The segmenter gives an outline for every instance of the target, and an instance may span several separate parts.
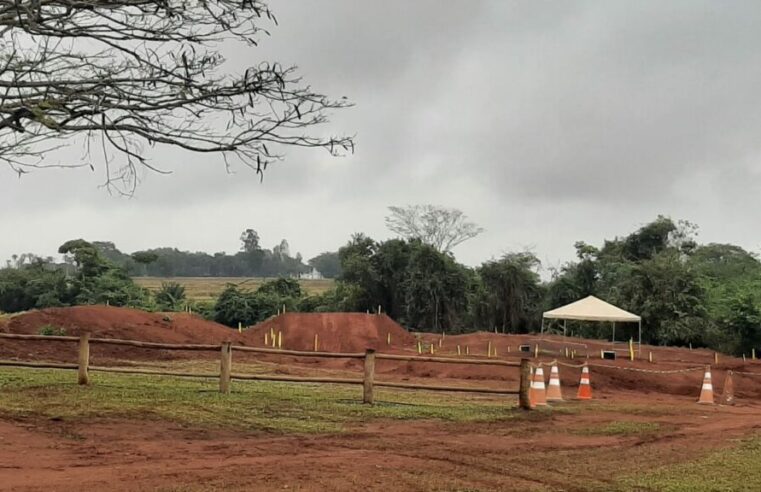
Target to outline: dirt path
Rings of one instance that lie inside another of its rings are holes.
[[[602,486],[616,474],[696,457],[700,453],[761,429],[761,406],[700,407],[687,400],[671,400],[667,406],[657,401],[652,407],[598,404],[577,413],[524,417],[508,422],[468,424],[432,422],[384,421],[363,425],[341,435],[300,436],[261,434],[240,434],[232,431],[185,428],[170,423],[150,421],[102,421],[88,424],[53,421],[0,421],[0,490],[26,491],[137,490],[413,490],[454,489],[485,490],[526,490],[539,487],[577,491]],[[596,430],[615,421],[656,423],[663,426],[657,434],[601,435]]]

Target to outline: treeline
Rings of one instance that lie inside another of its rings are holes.
[[[256,293],[246,293],[231,287],[222,297],[238,299],[236,306],[251,305],[233,316],[255,321],[271,314],[284,305],[290,310],[315,311],[375,311],[379,308],[410,329],[453,333],[483,330],[517,333],[538,332],[544,311],[593,295],[640,315],[643,320],[643,341],[650,344],[706,346],[730,353],[750,353],[751,347],[761,351],[761,264],[754,255],[737,246],[725,244],[698,244],[695,239],[697,228],[691,224],[661,217],[625,237],[608,240],[599,246],[576,242],[577,258],[553,272],[549,281],[543,282],[539,275],[540,261],[530,252],[510,253],[472,269],[457,263],[454,257],[420,241],[395,239],[379,242],[360,234],[339,250],[342,273],[334,289],[318,296],[306,296],[299,291],[287,296],[283,290],[277,300],[255,301]],[[612,326],[606,323],[567,322],[571,332],[587,337],[610,338]],[[546,326],[549,331],[561,331],[556,321]],[[628,335],[636,337],[637,326],[628,326]],[[626,325],[618,327],[619,333],[626,333]],[[217,320],[230,322],[222,313]]]
[[[381,310],[410,329],[452,333],[484,330],[517,333],[538,331],[542,312],[593,294],[643,317],[643,342],[658,344],[705,346],[731,353],[749,353],[751,348],[761,349],[761,264],[756,257],[737,246],[724,244],[697,244],[695,225],[660,217],[627,236],[608,240],[598,246],[576,242],[576,258],[552,273],[550,281],[542,281],[539,274],[540,262],[531,252],[510,253],[472,268],[457,263],[452,255],[414,238],[377,241],[358,233],[331,258],[341,271],[334,288],[320,295],[306,295],[295,280],[284,278],[266,283],[254,292],[231,284],[213,304],[193,304],[197,312],[231,326],[254,324],[281,311],[360,312]],[[40,258],[19,267],[0,270],[0,311],[14,311],[60,305],[106,303],[154,309],[183,309],[187,304],[181,286],[167,283],[155,297],[133,284],[126,268],[107,258],[102,247],[78,240],[65,243],[59,251],[73,258],[73,267],[62,268]],[[571,331],[587,337],[609,338],[611,327],[605,323],[569,323]],[[140,253],[132,254],[133,261],[148,261]],[[559,330],[558,324],[549,324],[548,330]]]
[[[268,249],[261,246],[258,233],[252,229],[247,229],[240,236],[241,250],[233,255],[222,252],[211,254],[204,252],[191,252],[167,247],[150,249],[129,254],[121,252],[113,242],[92,242],[104,257],[121,267],[131,276],[182,277],[296,277],[311,272],[314,267],[324,278],[334,278],[340,274],[340,266],[336,253],[326,252],[311,259],[305,264],[301,254],[297,252],[292,256],[288,241],[284,239],[272,248]]]

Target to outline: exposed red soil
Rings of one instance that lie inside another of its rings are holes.
[[[318,350],[330,352],[363,352],[369,348],[380,350],[392,347],[398,348],[412,346],[415,337],[385,314],[378,315],[359,313],[286,313],[279,316],[271,318],[247,330],[245,335],[247,340],[257,345],[263,345],[265,338],[271,332],[282,333],[283,348],[305,351],[314,351],[315,335],[317,335]]]
[[[65,330],[65,335],[76,336],[88,331],[93,338],[111,338],[175,344],[214,344],[230,341],[240,343],[242,339],[237,330],[185,313],[152,313],[133,309],[103,306],[78,306],[62,308],[52,308],[28,312],[12,317],[0,326],[0,331],[25,334],[38,334],[43,326],[48,325]],[[30,360],[76,361],[76,344],[54,342],[41,343],[23,341],[0,340],[0,357]],[[91,352],[94,362],[102,362],[109,359],[139,360],[154,359],[170,359],[189,356],[187,352],[159,351],[107,345],[92,345]]]
[[[578,414],[512,420],[505,422],[459,424],[425,421],[377,421],[355,427],[344,435],[288,436],[182,427],[168,422],[119,420],[78,422],[28,420],[12,422],[0,420],[0,490],[23,492],[101,490],[136,491],[159,490],[336,490],[527,490],[536,487],[556,490],[579,491],[602,487],[615,476],[694,458],[714,448],[724,446],[733,438],[744,437],[759,429],[759,406],[699,408],[690,401],[676,398],[662,415],[663,404],[653,406],[656,414],[645,416],[631,415],[613,408],[601,409],[593,405]],[[612,421],[660,422],[665,427],[655,436],[594,436],[585,432]]]
[[[28,491],[121,490],[282,490],[525,490],[537,486],[566,490],[586,490],[592,477],[597,487],[622,470],[644,469],[681,460],[761,429],[761,376],[735,375],[737,407],[706,407],[695,405],[702,381],[702,366],[713,362],[712,351],[643,346],[641,357],[653,351],[654,363],[643,360],[600,361],[599,349],[612,347],[609,343],[552,336],[502,335],[484,332],[457,336],[408,333],[385,316],[348,314],[282,315],[242,333],[183,313],[166,315],[112,307],[92,306],[35,311],[17,316],[0,324],[0,331],[35,334],[45,323],[60,327],[73,336],[87,330],[94,337],[131,339],[156,342],[217,344],[224,341],[260,347],[270,329],[283,332],[283,349],[312,351],[316,332],[320,351],[358,352],[374,347],[381,353],[417,354],[417,341],[439,356],[455,357],[467,347],[471,358],[485,358],[489,342],[499,359],[516,361],[530,355],[532,362],[590,363],[594,398],[615,403],[605,410],[593,401],[584,411],[568,415],[553,414],[548,420],[525,419],[475,424],[409,421],[381,422],[357,426],[347,434],[326,436],[278,436],[181,427],[173,423],[148,421],[98,421],[85,423],[38,420],[0,421],[0,490]],[[518,387],[518,371],[513,367],[442,364],[378,360],[378,379],[509,388]],[[253,360],[266,364],[277,374],[357,374],[363,363],[358,360],[324,359],[236,352],[233,361]],[[0,358],[76,361],[76,343],[9,341],[0,338]],[[218,357],[213,354],[92,345],[94,363],[116,363],[177,358]],[[655,437],[592,436],[574,432],[621,420],[660,421],[668,431]],[[715,391],[721,393],[726,369],[761,373],[761,363],[722,356],[713,373]],[[571,398],[578,384],[579,368],[560,366],[564,395]],[[616,407],[642,403],[669,410],[662,415],[636,415]],[[540,345],[540,358],[517,351],[520,344]],[[630,371],[634,369],[661,371],[695,367],[699,369],[681,374]],[[580,359],[565,359],[565,347],[577,349]]]
[[[722,393],[726,369],[761,374],[761,361],[747,361],[722,355],[718,365],[713,364],[714,352],[684,348],[643,346],[636,361],[628,361],[626,344],[615,344],[620,359],[613,361],[602,361],[599,356],[599,350],[614,348],[611,343],[558,336],[510,335],[481,332],[455,336],[435,334],[411,334],[385,315],[346,313],[288,313],[268,320],[239,334],[236,330],[183,313],[164,314],[104,306],[82,306],[29,312],[7,320],[0,329],[14,333],[38,333],[41,326],[48,324],[63,328],[72,336],[88,330],[93,337],[130,339],[150,342],[216,344],[229,340],[237,345],[265,346],[265,334],[282,333],[282,349],[313,351],[316,333],[320,352],[362,352],[367,348],[375,348],[381,353],[417,355],[417,339],[428,356],[432,345],[436,356],[456,357],[459,345],[461,357],[485,358],[490,344],[498,359],[518,361],[522,357],[530,357],[532,362],[558,360],[563,364],[590,363],[593,390],[598,397],[607,398],[617,394],[647,395],[658,394],[697,397],[702,383],[703,365],[712,364],[714,391]],[[381,379],[428,382],[433,379],[451,383],[488,387],[517,388],[519,371],[511,367],[485,366],[378,360],[376,371]],[[274,373],[306,375],[323,372],[337,372],[355,376],[361,369],[361,360],[308,358],[280,355],[253,354],[237,352],[235,361],[256,361],[271,364]],[[93,345],[91,351],[92,363],[107,365],[132,361],[217,358],[214,353],[155,350],[115,346]],[[0,358],[14,358],[24,360],[76,361],[76,345],[69,343],[0,340]],[[735,373],[735,394],[739,400],[761,399],[761,377]],[[565,393],[572,394],[578,385],[580,368],[560,365],[561,380]],[[574,361],[565,357],[565,348],[578,352]],[[694,371],[675,374],[656,372],[695,368]],[[533,359],[533,349],[538,343],[541,357]],[[520,344],[529,344],[530,352],[519,352]],[[652,351],[654,363],[646,361]]]

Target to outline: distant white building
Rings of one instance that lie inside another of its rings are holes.
[[[300,274],[298,278],[301,279],[315,280],[319,280],[324,278],[323,276],[316,268],[312,267],[311,271],[307,273],[304,273]]]

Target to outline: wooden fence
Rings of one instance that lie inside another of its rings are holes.
[[[231,380],[244,380],[363,385],[363,403],[372,404],[374,400],[374,387],[382,387],[438,391],[444,391],[512,395],[518,395],[520,408],[529,409],[530,366],[528,358],[517,362],[493,359],[477,359],[417,356],[378,353],[373,349],[368,349],[363,353],[310,352],[280,349],[242,346],[225,342],[219,345],[191,344],[170,344],[118,339],[90,338],[89,334],[83,334],[79,337],[14,334],[0,333],[0,339],[53,342],[79,342],[78,363],[62,363],[0,360],[0,366],[78,370],[78,384],[90,384],[89,372],[102,372],[202,378],[219,378],[219,390],[226,394],[230,392]],[[375,380],[375,365],[377,360],[454,364],[520,367],[520,384],[518,389],[505,389],[419,384]],[[220,373],[197,373],[130,368],[107,367],[90,365],[90,344],[116,345],[151,349],[216,352],[220,353]],[[232,351],[305,357],[356,359],[364,361],[363,378],[315,377],[306,377],[286,375],[259,375],[237,374],[232,372]]]

